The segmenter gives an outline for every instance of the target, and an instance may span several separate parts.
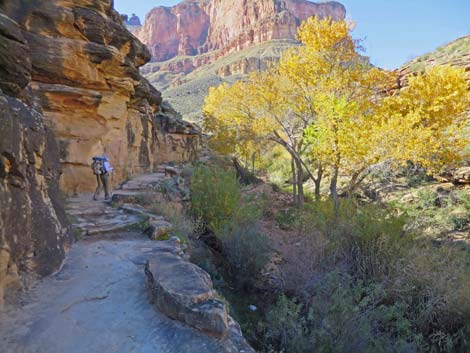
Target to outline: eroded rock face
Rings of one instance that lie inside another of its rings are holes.
[[[59,150],[52,131],[46,127],[44,118],[29,85],[32,67],[28,44],[23,33],[17,23],[0,11],[0,235],[0,308],[2,304],[5,289],[21,286],[26,278],[26,274],[48,275],[58,269],[64,257],[65,250],[71,239],[66,227],[67,223],[58,188],[59,178],[61,170],[59,162]]]
[[[197,1],[185,1],[173,7],[156,7],[147,15],[144,25],[139,29],[135,31],[136,36],[151,49],[152,61],[164,61],[177,56],[191,56],[205,53],[216,50],[225,53],[242,49],[252,45],[275,39],[291,39],[295,37],[300,22],[311,16],[328,17],[335,19],[341,19],[345,17],[345,10],[344,6],[336,2],[315,3],[305,0],[258,0],[240,1],[218,0],[201,0]]]
[[[154,119],[155,112],[166,113],[161,108],[161,95],[140,74],[138,68],[150,60],[150,52],[123,25],[120,17],[112,7],[112,0],[38,0],[33,3],[27,0],[14,1],[6,0],[0,6],[11,18],[18,22],[29,48],[32,69],[31,74],[32,80],[31,87],[44,111],[47,124],[54,132],[59,142],[63,174],[60,181],[62,190],[69,194],[93,190],[95,182],[89,167],[92,156],[106,152],[115,168],[113,183],[119,183],[131,174],[152,171],[158,163],[170,160],[182,160],[188,156],[185,146],[196,146],[198,137],[194,130],[189,128],[171,139]],[[175,145],[160,147],[162,139],[168,144],[175,140]],[[17,65],[19,70],[28,63]],[[17,51],[22,51],[19,44]]]

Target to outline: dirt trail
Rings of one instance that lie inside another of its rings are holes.
[[[75,244],[67,256],[62,270],[55,275],[41,280],[24,297],[18,298],[19,305],[7,307],[0,315],[0,352],[5,353],[135,353],[185,352],[192,353],[227,352],[217,340],[195,331],[167,318],[157,311],[150,301],[146,286],[144,267],[146,261],[151,255],[157,243],[140,234],[120,230],[96,237],[89,237]],[[111,229],[101,225],[93,224],[93,219],[99,219],[109,225],[134,221],[133,217],[128,218],[121,212],[102,202],[93,203],[87,198],[75,199],[69,209],[75,209],[75,213],[85,210],[88,226],[94,229],[101,227],[105,230]]]

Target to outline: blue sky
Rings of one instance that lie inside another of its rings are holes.
[[[464,35],[470,34],[470,22],[467,17],[470,12],[470,0],[339,0],[346,6],[348,17],[356,22],[355,36],[364,40],[366,55],[370,57],[373,64],[389,69],[397,68],[412,58],[433,50],[439,46]],[[181,1],[173,0],[115,0],[115,8],[122,13],[137,13],[143,22],[146,12],[156,6],[171,6]]]

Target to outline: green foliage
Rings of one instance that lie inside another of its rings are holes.
[[[355,282],[350,276],[336,272],[332,272],[320,280],[312,291],[310,300],[305,305],[299,304],[283,296],[278,301],[267,313],[265,327],[265,346],[267,350],[273,348],[277,351],[303,353],[311,352],[315,346],[315,352],[326,353],[341,353],[352,352],[356,353],[397,352],[419,352],[424,345],[421,336],[413,333],[411,322],[406,317],[405,309],[402,305],[396,304],[387,305],[383,303],[384,293],[381,287],[373,285],[366,286],[361,282]]]
[[[380,279],[390,275],[395,268],[395,264],[411,240],[411,236],[403,234],[406,221],[405,216],[397,217],[376,206],[367,206],[357,207],[352,201],[344,200],[341,204],[338,215],[335,214],[330,201],[321,201],[310,206],[311,221],[307,223],[309,227],[317,227],[326,234],[330,242],[329,260],[333,264],[347,264],[352,275],[367,282]]]
[[[239,207],[241,196],[241,187],[234,172],[230,171],[226,171],[218,167],[197,166],[193,173],[191,184],[191,209],[195,219],[202,219],[208,229],[214,233],[217,233],[232,221],[233,216]]]
[[[453,225],[453,230],[458,231],[462,231],[470,228],[470,215],[468,214],[457,214],[451,216],[451,221]]]
[[[293,229],[297,226],[298,226],[300,218],[301,218],[301,214],[297,208],[287,208],[289,209],[280,210],[276,215],[275,220],[278,226],[282,229],[286,230]]]
[[[191,235],[197,238],[201,230],[200,231],[201,226],[198,222],[198,219],[194,220],[187,216],[185,212],[178,208],[173,205],[165,203],[157,203],[153,205],[152,210],[157,214],[161,215],[172,224],[171,230],[168,235],[170,238],[174,236],[178,237],[182,242],[187,242]]]
[[[387,290],[387,300],[405,305],[407,309],[407,316],[413,324],[414,331],[421,333],[428,343],[430,352],[467,352],[470,347],[470,341],[468,341],[470,324],[470,279],[469,264],[470,257],[468,251],[446,245],[438,247],[425,240],[418,240],[408,250],[401,260],[401,271],[397,272],[390,280]]]
[[[461,190],[462,191],[457,191],[452,194],[452,200],[453,198],[455,204],[458,205],[462,205],[465,210],[470,211],[470,193],[469,191]]]
[[[418,200],[417,207],[424,209],[428,208],[433,207],[436,205],[436,201],[438,197],[438,195],[435,191],[427,190],[420,190],[418,193]]]
[[[397,199],[388,202],[389,208],[397,212],[406,216],[408,220],[406,226],[407,231],[424,236],[428,236],[434,239],[442,239],[447,238],[457,231],[464,231],[469,228],[470,216],[470,194],[467,189],[457,190],[444,190],[438,187],[432,185],[419,187],[418,191],[410,190],[408,194],[400,194]],[[404,196],[407,199],[403,200]]]
[[[310,352],[311,348],[309,340],[308,320],[303,314],[303,306],[288,298],[283,294],[268,312],[267,312],[264,325],[265,334],[264,337],[265,341],[264,344],[266,349],[270,350],[274,349],[281,352]]]
[[[344,349],[350,348],[355,352],[390,352],[401,351],[444,352],[466,352],[468,348],[468,337],[470,325],[470,255],[467,250],[447,245],[437,246],[426,239],[417,238],[405,232],[407,218],[397,216],[375,205],[358,207],[352,203],[343,201],[338,216],[333,213],[330,202],[320,202],[310,206],[310,217],[302,216],[303,229],[315,228],[322,230],[329,240],[328,250],[323,261],[324,267],[316,274],[311,274],[315,278],[320,277],[321,286],[316,288],[307,302],[314,308],[328,308],[327,312],[315,312],[316,321],[328,320],[328,330],[317,331],[316,347],[326,345],[326,352],[342,352],[340,341],[344,339]],[[424,191],[418,204],[432,206],[436,193]],[[400,347],[390,346],[386,336],[391,333],[396,339],[395,343],[401,343]],[[324,285],[324,277],[334,279],[333,291]],[[338,311],[333,311],[334,304],[326,305],[325,300],[338,300]],[[360,320],[354,317],[355,313],[360,312],[365,308],[368,316],[360,315]],[[388,317],[395,326],[390,328],[385,321]],[[340,267],[342,276],[332,276]],[[355,327],[347,328],[348,322],[356,322]],[[356,337],[363,337],[364,341],[355,341]],[[338,350],[330,350],[335,344]],[[304,319],[310,313],[304,312]]]
[[[191,206],[192,212],[196,219],[202,219],[208,230],[212,232],[219,241],[221,245],[225,266],[236,285],[242,287],[249,287],[258,277],[270,258],[271,250],[267,237],[258,231],[257,223],[262,215],[263,207],[259,206],[265,199],[253,200],[248,198],[242,199],[241,194],[241,187],[234,173],[224,170],[219,167],[207,167],[201,166],[194,170],[191,185]]]
[[[221,240],[224,257],[230,274],[237,285],[243,288],[248,288],[257,280],[263,269],[269,261],[271,256],[271,250],[267,237],[259,232],[255,223],[251,220],[239,219],[234,220],[232,224],[226,226],[221,233],[217,233],[217,237]]]
[[[410,66],[411,71],[416,72],[423,71],[427,66],[439,64],[459,63],[463,55],[469,52],[470,48],[470,38],[467,36],[458,39],[452,42],[442,46],[438,48],[434,51],[426,54],[414,59],[406,65]]]

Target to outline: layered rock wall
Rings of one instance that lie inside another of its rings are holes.
[[[124,180],[131,174],[153,171],[159,163],[188,160],[194,157],[199,137],[198,132],[189,124],[183,122],[171,108],[162,104],[161,95],[140,74],[138,68],[150,60],[150,52],[122,24],[120,16],[112,7],[113,0],[2,0],[0,4],[0,306],[5,288],[21,283],[30,274],[47,275],[58,269],[71,239],[66,226],[67,222],[59,191],[68,194],[94,190],[96,181],[90,167],[92,156],[106,152],[115,168],[114,185]]]
[[[153,61],[165,61],[177,56],[191,56],[198,55],[213,51],[220,51],[219,56],[267,41],[278,39],[291,39],[295,38],[299,24],[309,16],[330,17],[336,20],[345,18],[345,10],[344,6],[336,2],[315,3],[305,0],[257,0],[239,1],[217,0],[201,0],[197,1],[187,0],[173,7],[157,7],[150,11],[143,26],[135,30],[136,36],[149,47]]]
[[[68,194],[94,190],[95,182],[89,167],[92,156],[106,152],[115,168],[113,179],[115,184],[127,178],[130,174],[152,171],[158,163],[187,158],[188,152],[180,147],[197,144],[197,134],[189,125],[174,138],[178,143],[171,146],[161,146],[160,141],[167,137],[154,118],[155,113],[161,112],[161,95],[140,74],[138,68],[150,60],[150,52],[121,24],[121,18],[112,6],[112,0],[34,0],[6,1],[2,8],[22,26],[32,59],[32,89],[42,105],[47,124],[55,133],[59,143],[63,174],[61,178],[61,188]],[[167,153],[167,149],[172,151],[171,157]]]
[[[60,173],[59,150],[52,131],[46,127],[44,117],[32,91],[30,85],[32,66],[28,43],[17,23],[0,11],[0,308],[2,304],[5,289],[21,286],[26,278],[25,274],[47,275],[58,269],[61,263],[67,246],[71,240],[66,227],[66,218],[59,194],[58,186]]]
[[[148,46],[152,56],[152,62],[144,66],[141,71],[157,89],[161,90],[167,100],[188,118],[198,120],[201,114],[202,103],[210,86],[241,79],[251,72],[263,70],[278,62],[283,51],[299,42],[295,40],[298,27],[302,21],[311,16],[330,17],[335,20],[344,19],[346,11],[343,5],[334,1],[317,3],[305,0],[186,0],[173,7],[157,7],[149,12],[142,27],[128,27],[140,40]]]

